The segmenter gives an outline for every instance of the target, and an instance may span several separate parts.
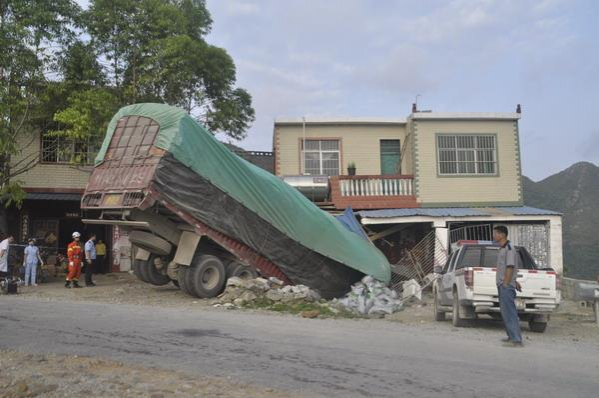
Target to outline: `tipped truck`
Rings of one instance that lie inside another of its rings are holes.
[[[142,281],[158,285],[172,280],[185,292],[198,297],[213,297],[223,290],[229,272],[253,275],[274,276],[289,284],[304,284],[317,291],[325,298],[339,297],[348,292],[351,286],[367,274],[385,282],[390,280],[390,266],[383,254],[372,244],[344,228],[335,218],[319,209],[295,189],[276,177],[233,154],[210,133],[181,109],[161,104],[137,104],[122,108],[112,119],[83,197],[81,206],[87,223],[117,225],[127,230],[131,241],[136,248],[133,271]]]

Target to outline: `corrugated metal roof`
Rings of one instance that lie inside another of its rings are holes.
[[[24,200],[44,200],[65,201],[80,201],[82,196],[83,195],[72,193],[40,193],[37,192],[33,193],[28,193]]]
[[[368,210],[357,212],[361,217],[374,218],[384,218],[407,217],[421,216],[430,217],[464,217],[514,215],[520,216],[529,215],[561,215],[561,213],[553,211],[524,206],[522,207],[504,207],[482,208],[409,208],[395,209],[373,210]]]

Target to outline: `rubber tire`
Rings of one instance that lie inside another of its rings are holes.
[[[434,296],[434,307],[435,321],[445,321],[446,319],[446,314],[444,311],[440,311],[438,310],[439,306],[439,300],[437,291],[435,291]]]
[[[154,261],[157,256],[151,255],[148,260],[142,263],[140,267],[145,268],[145,275],[147,275],[148,282],[153,285],[158,286],[162,286],[167,284],[172,280],[166,275],[161,274],[159,270],[154,266]]]
[[[140,267],[140,266],[143,261],[143,260],[134,259],[132,266],[132,269],[134,274],[137,278],[139,280],[145,283],[150,283],[144,279],[144,277],[141,272]]]
[[[223,263],[218,257],[211,255],[199,255],[192,263],[192,265],[186,274],[186,282],[187,286],[194,296],[200,298],[210,298],[218,296],[224,289],[227,277],[225,267]],[[207,286],[203,283],[203,280],[209,270],[216,272],[216,279],[211,287]]]
[[[180,284],[179,284],[178,280],[176,280],[172,279],[171,281],[173,285],[177,287],[178,288],[180,288]]]
[[[149,252],[162,256],[166,256],[170,254],[172,250],[172,246],[169,242],[164,239],[150,233],[142,231],[135,230],[130,232],[128,237],[131,243],[136,246]]]
[[[466,323],[465,320],[460,317],[460,308],[457,291],[455,290],[454,289],[453,296],[452,321],[453,327],[464,327]]]
[[[238,277],[242,279],[254,279],[258,277],[258,272],[254,268],[241,263],[237,261],[233,261],[228,264],[226,272],[227,278],[234,277]]]
[[[144,263],[146,262],[143,260],[135,260],[136,263],[137,261],[137,268],[139,275],[139,279],[144,282],[147,283],[151,283],[148,276],[147,267],[145,267]]]
[[[537,333],[544,333],[547,327],[547,322],[538,322],[531,319],[528,322],[529,327],[530,331]]]
[[[187,273],[189,269],[187,266],[179,266],[178,271],[178,278],[177,280],[181,291],[188,295],[193,296],[192,292],[189,289],[186,282],[187,278]]]

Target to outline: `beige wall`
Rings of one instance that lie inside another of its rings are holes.
[[[415,165],[415,178],[417,197],[422,206],[447,205],[451,204],[460,205],[516,205],[522,202],[521,191],[520,166],[517,122],[513,120],[497,121],[490,120],[486,121],[448,121],[412,120],[410,127],[414,128],[415,144],[414,151],[417,161]],[[498,176],[442,177],[438,176],[436,136],[437,133],[496,134],[497,139]]]
[[[355,161],[358,175],[377,175],[381,174],[380,155],[380,139],[399,139],[402,147],[406,138],[406,132],[405,125],[382,125],[306,125],[306,138],[335,138],[340,140],[341,156],[340,174],[347,174],[347,164]],[[296,175],[301,174],[300,159],[300,145],[303,135],[303,129],[301,125],[275,125],[274,140],[274,148],[276,160],[275,171],[277,175]],[[402,174],[412,174],[412,152],[408,145],[402,164]]]
[[[24,188],[42,188],[51,190],[70,189],[84,189],[87,183],[90,174],[88,171],[80,170],[71,165],[65,164],[43,164],[39,163],[32,169],[15,177],[14,179],[20,181]],[[22,148],[22,153],[12,156],[11,163],[14,165],[24,159],[28,160],[34,158],[39,160],[40,156],[41,144],[38,132],[33,134],[21,134],[17,140],[19,147]]]

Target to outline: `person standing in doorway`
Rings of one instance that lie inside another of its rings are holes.
[[[72,235],[73,241],[69,244],[67,249],[68,265],[68,273],[66,279],[65,288],[71,288],[71,282],[73,288],[78,288],[82,287],[78,283],[81,272],[81,262],[83,258],[84,254],[80,242],[80,233],[75,231]]]
[[[25,269],[25,286],[37,286],[36,280],[38,264],[44,265],[43,264],[39,249],[35,244],[35,239],[29,239],[28,244],[24,250],[24,260],[23,265]]]
[[[95,266],[96,258],[96,250],[95,245],[96,235],[92,233],[89,238],[89,239],[85,244],[85,256],[86,260],[85,277],[85,282],[87,287],[96,286],[92,279],[93,271]]]
[[[500,246],[497,259],[496,281],[498,290],[498,295],[501,314],[508,337],[503,340],[505,346],[519,347],[523,346],[520,326],[520,322],[515,304],[516,290],[520,290],[520,284],[516,281],[519,263],[516,249],[507,238],[509,233],[505,226],[496,226],[493,230],[494,241]]]
[[[106,246],[104,242],[100,239],[96,245],[95,247],[96,249],[96,264],[98,268],[98,271],[104,274],[108,272],[105,262],[106,256]]]
[[[6,278],[8,275],[8,264],[9,248],[10,244],[14,241],[13,235],[8,235],[5,239],[0,242],[0,278]]]

